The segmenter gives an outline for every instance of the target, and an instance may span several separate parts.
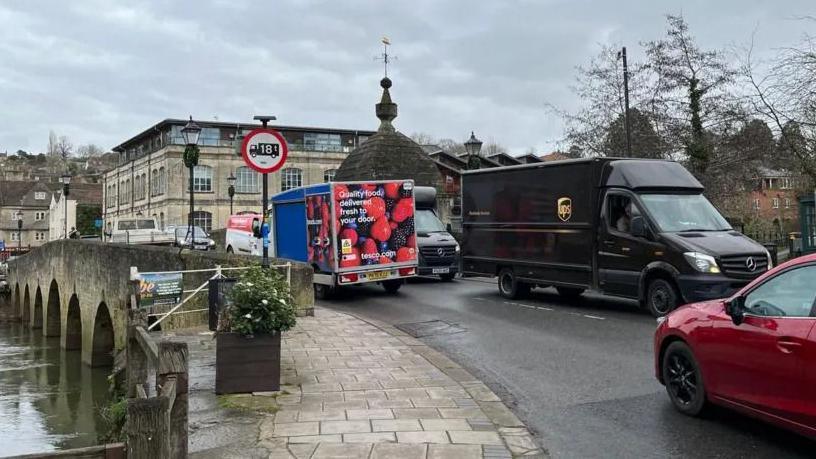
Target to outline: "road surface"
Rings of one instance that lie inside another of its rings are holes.
[[[375,286],[358,288],[338,299],[320,302],[323,306],[419,331],[420,339],[458,362],[491,387],[536,434],[542,445],[556,458],[623,457],[750,457],[754,458],[815,457],[816,443],[726,410],[715,410],[708,419],[691,419],[674,411],[663,388],[653,377],[652,335],[656,325],[654,319],[631,302],[586,295],[573,301],[561,299],[553,289],[538,289],[525,301],[507,301],[499,296],[493,279],[470,278],[450,283],[421,279],[403,287],[395,297]]]

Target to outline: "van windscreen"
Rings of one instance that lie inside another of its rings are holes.
[[[641,194],[640,198],[650,214],[663,232],[702,231],[723,231],[732,229],[728,223],[711,203],[701,194],[682,195],[674,194]]]

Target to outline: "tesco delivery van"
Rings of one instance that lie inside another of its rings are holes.
[[[285,191],[272,197],[273,245],[277,257],[309,263],[314,269],[315,294],[320,298],[330,298],[338,287],[376,282],[381,284],[389,293],[395,293],[407,278],[417,276],[417,241],[414,220],[415,214],[414,183],[410,179],[392,181],[338,182],[318,184]]]

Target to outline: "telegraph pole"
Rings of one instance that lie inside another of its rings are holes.
[[[622,47],[622,51],[618,54],[622,58],[623,64],[624,90],[625,111],[624,115],[626,138],[627,157],[632,157],[631,136],[629,105],[629,98],[628,77],[629,77],[627,61],[626,47]]]

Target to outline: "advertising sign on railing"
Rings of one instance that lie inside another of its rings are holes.
[[[183,289],[183,278],[181,273],[159,273],[155,274],[141,274],[139,281],[139,288],[140,294],[139,307],[148,307],[156,305],[171,304],[175,304],[180,301]]]

